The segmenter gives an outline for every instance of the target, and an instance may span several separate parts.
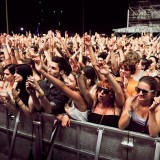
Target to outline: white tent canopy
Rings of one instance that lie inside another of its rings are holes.
[[[136,25],[138,26],[134,26],[125,28],[114,29],[112,30],[116,33],[144,33],[148,32],[153,33],[160,33],[160,25],[150,26],[142,26]]]

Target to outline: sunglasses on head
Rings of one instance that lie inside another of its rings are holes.
[[[101,87],[99,87],[97,88],[100,93],[103,89],[103,93],[105,94],[108,94],[110,91],[111,90]]]
[[[153,92],[155,90],[148,90],[150,91],[142,89],[137,87],[135,87],[136,92],[139,94],[141,91],[143,95],[147,95],[149,93]]]

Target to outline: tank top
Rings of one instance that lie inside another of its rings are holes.
[[[133,117],[131,118],[130,123],[127,129],[127,130],[141,133],[148,134],[149,136],[149,131],[147,123],[148,123],[148,115],[146,121],[144,118],[143,121],[140,117],[135,120],[135,118]],[[138,117],[137,114],[136,116]]]
[[[135,111],[134,111],[131,118],[130,122],[127,128],[127,130],[141,133],[148,134],[149,136],[148,122],[149,114],[147,115],[147,119],[142,118],[137,115]],[[131,106],[133,103],[133,102],[137,99],[135,99],[133,100]]]
[[[139,80],[142,76],[144,72],[142,69],[136,77],[134,75],[133,79],[138,82],[139,82]]]
[[[107,126],[114,127],[118,128],[118,123],[120,116],[116,115],[115,114],[115,108],[114,111],[114,115],[103,115],[95,113],[93,113],[93,112],[88,115],[88,122],[94,123],[97,124],[105,125]]]

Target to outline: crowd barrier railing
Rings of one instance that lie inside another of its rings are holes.
[[[82,122],[71,120],[71,127],[62,127],[60,123],[56,122],[55,116],[43,113],[37,113],[30,117],[25,116],[21,111],[16,111],[10,114],[8,108],[7,110],[4,106],[0,106],[0,159],[7,160],[15,159],[18,160],[24,160],[28,159],[32,157],[37,160],[45,159],[48,160],[52,159],[61,160],[104,160],[160,160],[160,138],[153,138],[147,135],[129,131],[123,131],[116,128],[99,125],[86,122]]]

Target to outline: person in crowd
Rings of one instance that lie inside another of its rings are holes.
[[[140,78],[144,76],[148,76],[148,72],[146,71],[149,67],[150,63],[150,61],[145,58],[141,58],[139,63],[138,64],[137,66],[136,64],[136,70],[134,75],[132,75],[133,79],[138,82]]]
[[[34,109],[39,107],[40,105],[38,99],[35,101],[32,100],[32,96],[36,96],[34,91],[33,93],[32,91],[29,87],[26,87],[26,83],[28,76],[31,76],[32,74],[32,70],[30,66],[31,65],[25,64],[20,64],[15,66],[15,71],[14,78],[15,82],[14,85],[11,90],[11,95],[7,95],[6,100],[6,106],[12,108],[12,110],[14,106],[14,109],[21,109],[27,116],[31,115],[34,111]],[[14,104],[11,100],[11,96],[13,98],[15,103]]]
[[[110,126],[119,128],[118,127],[118,123],[120,116],[121,110],[124,104],[124,95],[122,90],[120,86],[116,80],[112,76],[107,68],[103,69],[99,69],[99,72],[107,77],[106,78],[106,79],[102,81],[98,82],[97,87],[97,91],[95,95],[91,95],[85,85],[84,77],[82,73],[83,72],[79,72],[78,66],[75,61],[72,61],[74,67],[74,71],[78,74],[79,74],[78,79],[78,83],[80,90],[81,94],[85,96],[84,97],[89,106],[91,106],[90,108],[91,112],[88,116],[88,121],[93,123]],[[121,101],[118,100],[121,99]],[[92,107],[91,105],[92,103]]]
[[[129,96],[136,95],[135,87],[137,86],[138,82],[134,80],[132,76],[135,72],[136,71],[136,67],[135,63],[131,61],[126,59],[126,60],[123,61],[120,65],[120,70],[119,68],[120,76],[121,77],[117,77],[116,80],[118,81],[122,81],[124,85],[124,90],[126,99]]]
[[[15,76],[14,78],[15,70],[15,66],[17,65],[11,64],[7,65],[3,68],[4,72],[3,70],[4,78],[4,87],[3,88],[7,93],[8,94],[12,97],[11,95],[12,89],[15,83]]]
[[[155,56],[150,56],[149,59],[151,62],[151,63],[148,70],[147,71],[149,76],[153,76],[151,77],[157,76],[158,72],[157,67],[158,62],[158,58]]]
[[[86,79],[86,86],[90,93],[92,94],[93,93],[94,94],[96,90],[97,82],[97,75],[95,69],[91,66],[85,66],[84,68],[83,66],[82,72],[84,76]]]
[[[38,71],[45,77],[57,88],[63,92],[66,96],[70,98],[68,102],[67,104],[66,102],[65,110],[67,114],[66,116],[68,116],[73,119],[81,121],[87,121],[88,113],[87,103],[86,102],[82,95],[77,91],[77,88],[76,77],[71,73],[65,78],[64,83],[59,79],[51,75],[44,70],[43,71],[42,65],[40,60],[35,60],[35,66]],[[58,115],[59,120],[60,119],[64,117],[63,114]],[[45,98],[44,97],[44,92],[42,96],[41,94],[41,99]],[[54,111],[53,114],[55,114]]]
[[[64,107],[68,100],[68,97],[58,88],[53,84],[46,78],[43,80],[39,81],[39,84],[35,78],[30,76],[28,79],[28,80],[30,84],[35,90],[36,93],[37,91],[37,97],[38,97],[42,108],[40,110],[50,114],[60,114],[65,112]],[[49,64],[46,71],[47,71],[48,74],[64,82],[64,79],[70,74],[71,68],[69,64],[64,58],[56,56],[54,56]],[[35,58],[37,56],[39,59],[41,61],[39,56],[35,54]],[[44,70],[44,68],[46,69],[46,67],[43,67]],[[40,73],[42,72],[37,71]],[[42,66],[44,66],[43,64]]]
[[[40,81],[42,79],[40,73],[36,70],[34,60],[30,58],[25,58],[27,59],[22,60],[23,64],[29,64],[31,66],[33,74],[33,77],[38,81]]]
[[[100,55],[97,56],[97,61],[99,66],[104,66],[106,63],[107,53],[106,52],[102,52],[98,54]]]
[[[159,134],[160,130],[160,99],[157,95],[158,86],[157,82],[155,78],[150,76],[145,76],[140,79],[138,84],[136,88],[137,94],[135,97],[128,97],[126,101],[118,124],[120,129],[126,129],[130,131],[140,132],[141,133],[148,134],[153,137],[155,137]]]

